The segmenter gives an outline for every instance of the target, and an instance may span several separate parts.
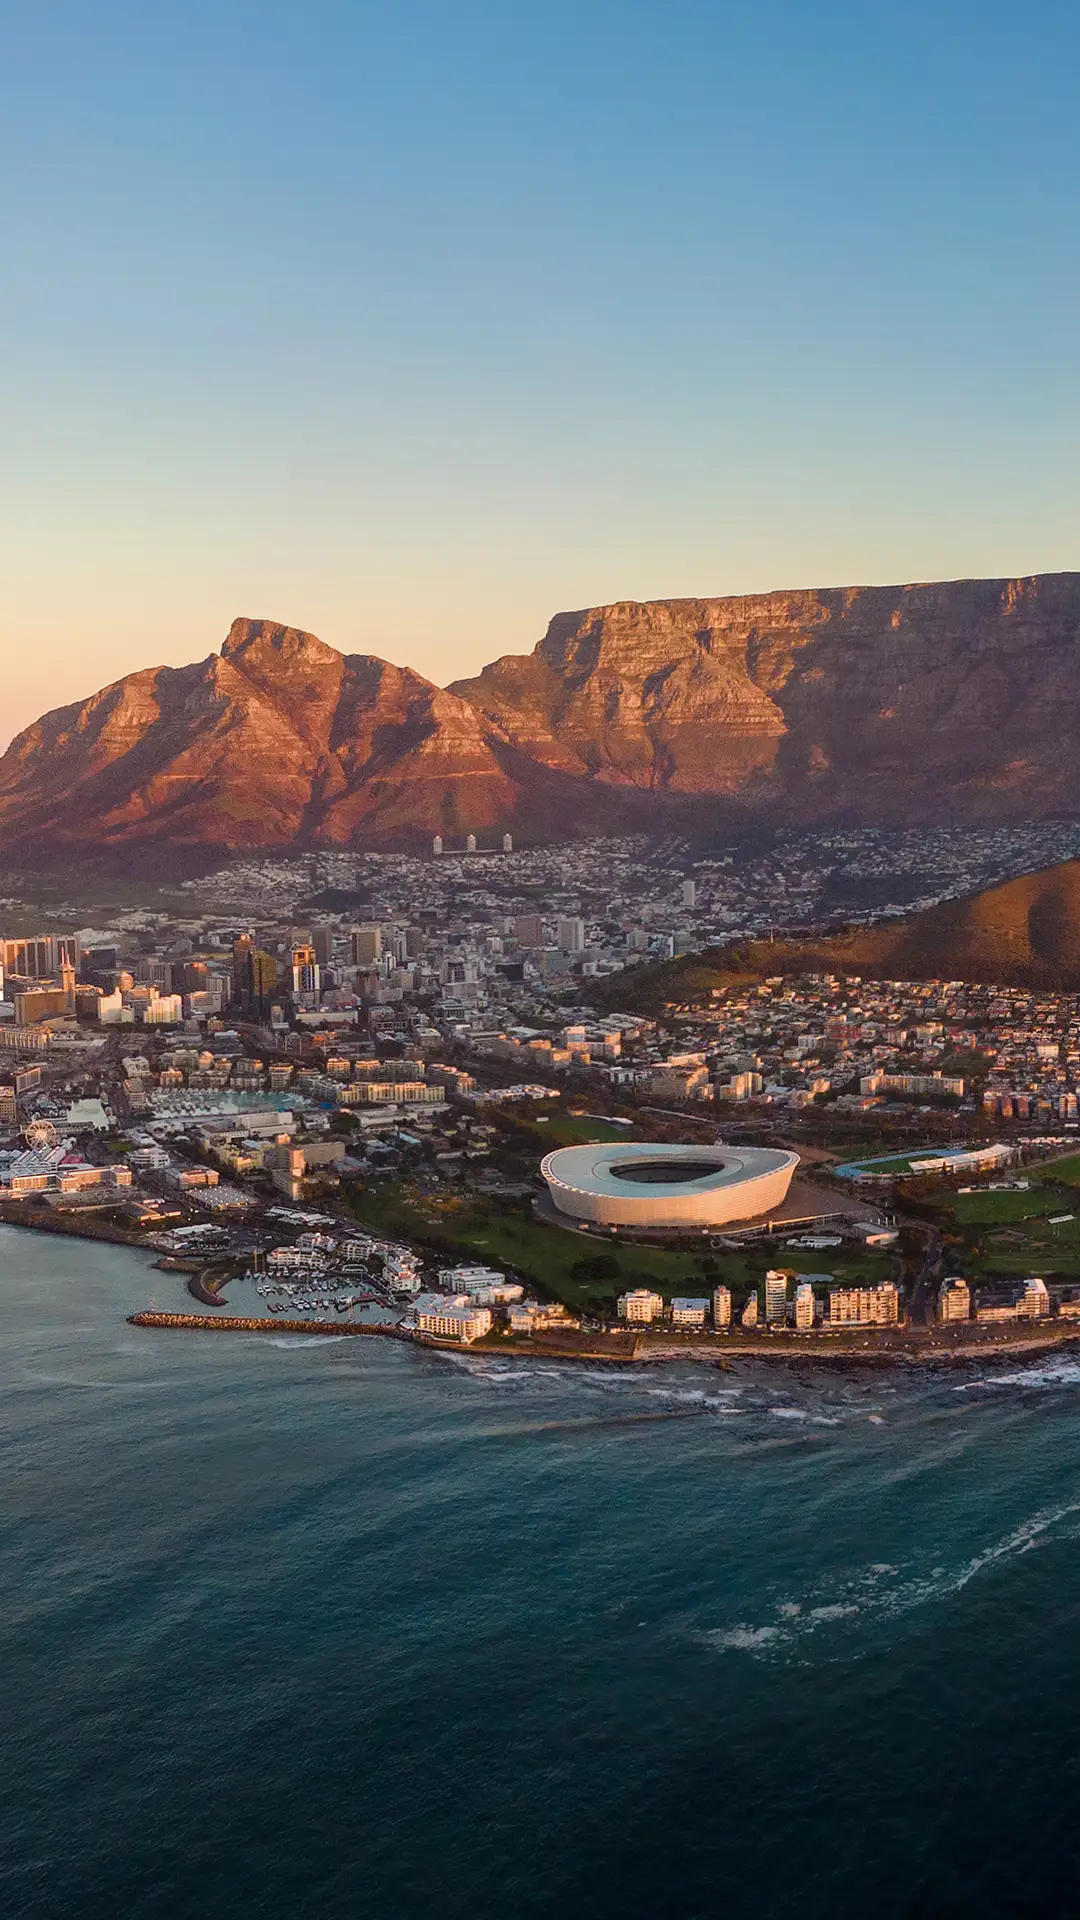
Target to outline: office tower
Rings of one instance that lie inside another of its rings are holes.
[[[684,907],[692,909],[696,906],[696,884],[693,878],[685,879],[682,885],[682,903]]]
[[[380,924],[362,924],[351,931],[351,953],[352,963],[355,967],[366,968],[377,966],[382,954],[382,932]]]
[[[320,990],[320,970],[316,958],[314,946],[310,944],[295,945],[291,952],[292,991],[295,998],[317,1000]]]
[[[543,944],[543,928],[541,916],[534,914],[515,917],[513,925],[514,934],[520,945],[531,948],[540,948]]]
[[[278,979],[278,966],[273,956],[256,946],[252,935],[246,934],[239,937],[234,943],[232,955],[232,995],[234,1003],[245,1013],[265,1017]]]
[[[333,926],[325,925],[314,928],[312,934],[312,944],[314,948],[316,959],[321,969],[332,966],[334,931]]]
[[[559,918],[557,929],[557,943],[560,950],[565,953],[581,953],[585,946],[585,922],[579,917]]]
[[[38,980],[52,980],[58,976],[61,964],[66,962],[77,968],[79,959],[79,943],[76,936],[43,935],[25,939],[0,939],[0,963],[6,973],[27,979]]]
[[[170,982],[158,981],[159,985],[171,984],[171,989],[174,994],[188,995],[208,991],[209,969],[205,962],[196,960],[183,960],[172,963],[170,970]],[[149,978],[153,980],[154,976],[150,974]]]

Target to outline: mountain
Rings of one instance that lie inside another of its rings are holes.
[[[1080,573],[1011,580],[805,591],[723,599],[623,603],[557,616],[531,656],[507,656],[447,689],[369,655],[342,655],[310,634],[265,620],[236,620],[220,652],[190,667],[146,669],[44,717],[16,738],[0,762],[0,832],[7,853],[146,845],[416,845],[424,835],[510,827],[531,836],[645,829],[709,832],[744,822],[1001,822],[1080,810]]]
[[[1080,861],[1070,861],[895,920],[823,936],[771,942],[759,941],[709,951],[615,978],[609,990],[613,1003],[626,996],[636,1006],[697,998],[725,981],[809,972],[835,972],[901,980],[945,979],[1063,991],[1080,990]]]
[[[1080,573],[1007,580],[769,593],[739,598],[625,603],[557,616],[531,656],[507,656],[451,688],[532,759],[592,781],[652,791],[726,795],[750,810],[785,819],[899,822],[1007,820],[1080,807],[1080,766],[1073,746],[1080,730]]]

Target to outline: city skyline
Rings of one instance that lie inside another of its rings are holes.
[[[235,1],[151,17],[121,0],[87,10],[64,4],[0,25],[4,152],[17,187],[6,218],[4,495],[9,536],[3,735],[135,668],[201,659],[237,614],[277,618],[446,681],[533,645],[555,611],[625,599],[1031,573],[1075,565],[1075,264],[1067,245],[1078,163],[1068,92],[1077,28],[1064,7],[1038,6],[1018,38],[1010,8],[926,7],[871,14],[848,0],[818,8],[586,3],[508,19],[499,8],[320,4],[304,13]]]

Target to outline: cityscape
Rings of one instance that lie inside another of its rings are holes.
[[[634,1011],[635,981],[666,960],[768,924],[784,931],[842,874],[851,888],[905,872],[918,877],[918,905],[1069,849],[1067,828],[982,833],[804,835],[761,856],[704,855],[672,840],[597,840],[572,849],[450,848],[437,839],[425,855],[240,860],[170,890],[186,910],[128,903],[92,924],[9,934],[0,942],[0,1203],[6,1219],[144,1244],[202,1307],[245,1306],[240,1318],[383,1331],[421,1342],[528,1344],[660,1359],[712,1339],[774,1353],[788,1336],[847,1339],[855,1326],[886,1348],[983,1338],[983,1326],[1044,1324],[1058,1335],[1080,1311],[1080,1242],[1067,1201],[1079,1127],[1080,997],[948,981],[885,981],[838,975],[784,976],[711,988],[703,999]],[[1052,1249],[1011,1226],[1012,1242],[975,1246],[956,1219],[979,1192],[1012,1194],[1015,1214],[1054,1223]],[[745,1170],[772,1155],[784,1177],[758,1192]],[[650,1162],[640,1200],[627,1179],[634,1154]],[[684,1194],[661,1201],[657,1178],[684,1180]],[[1044,1272],[1019,1272],[1018,1248],[1026,1244]],[[589,1203],[576,1199],[590,1140]],[[6,912],[24,927],[30,910],[12,894]]]

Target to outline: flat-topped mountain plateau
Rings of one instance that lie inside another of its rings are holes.
[[[730,827],[741,821],[881,824],[1012,822],[1080,811],[1080,573],[1003,580],[782,592],[731,598],[622,603],[557,615],[531,655],[504,657],[447,689],[371,655],[343,655],[310,634],[266,620],[237,619],[220,651],[191,666],[147,668],[45,716],[16,737],[0,762],[0,829],[7,851],[143,843],[238,846],[406,846],[429,834],[512,827],[535,838],[561,833]]]

